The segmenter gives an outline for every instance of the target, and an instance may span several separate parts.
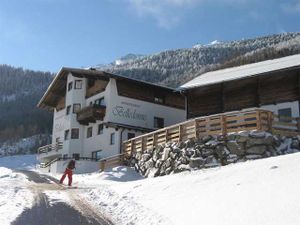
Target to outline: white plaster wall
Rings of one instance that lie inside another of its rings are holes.
[[[276,104],[268,105],[261,106],[260,108],[272,111],[273,112],[276,114],[278,114],[278,110],[281,109],[287,108],[291,108],[292,113],[292,117],[299,117],[299,103],[298,101],[294,101],[292,102],[288,102]]]
[[[116,82],[114,79],[110,79],[109,95],[110,99],[107,108],[107,121],[125,124],[133,126],[142,127],[152,129],[154,129],[154,117],[159,117],[164,119],[164,125],[167,126],[175,124],[184,121],[186,114],[185,110],[174,108],[169,107],[162,105],[129,98],[121,96],[118,96]],[[138,115],[136,118],[128,117],[124,112],[128,112]]]

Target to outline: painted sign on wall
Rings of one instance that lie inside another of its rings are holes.
[[[137,108],[141,107],[138,105],[125,102],[121,102],[122,105],[116,105],[116,106],[112,108],[112,111],[113,115],[118,117],[130,119],[144,121],[148,120],[147,119],[147,115],[143,114],[138,112]],[[133,108],[134,107],[136,108]]]

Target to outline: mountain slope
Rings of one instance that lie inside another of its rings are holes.
[[[179,85],[188,81],[202,73],[217,69],[261,61],[300,53],[300,33],[287,33],[237,41],[223,42],[215,41],[207,45],[197,45],[191,48],[185,49],[170,50],[147,56],[131,60],[118,65],[112,64],[97,68],[107,70],[107,71],[150,82],[157,83],[173,87],[178,87]]]
[[[0,65],[0,142],[7,140],[17,139],[22,137],[26,137],[41,133],[50,133],[52,126],[52,115],[44,110],[37,109],[36,105],[39,100],[53,78],[53,73],[37,72],[20,68],[16,68],[6,65]]]

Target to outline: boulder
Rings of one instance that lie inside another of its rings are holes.
[[[160,168],[163,162],[163,161],[159,159],[159,160],[156,161],[155,166],[156,168]]]
[[[152,168],[148,170],[150,171],[148,172],[147,170],[148,173],[146,177],[157,177],[158,176],[160,171],[159,170],[158,168]]]
[[[203,157],[207,157],[210,156],[214,154],[214,150],[210,148],[204,148],[201,150],[201,154]]]
[[[165,148],[164,148],[161,159],[165,161],[165,159],[166,161],[169,156],[169,154],[171,150],[171,148],[167,147]]]
[[[293,149],[299,149],[299,141],[297,139],[293,139],[295,140],[292,140],[290,147]]]
[[[241,156],[245,154],[245,152],[244,148],[235,141],[228,141],[227,143],[227,147],[229,151],[231,154],[235,154],[239,156]]]
[[[145,162],[146,161],[148,161],[151,157],[151,155],[147,153],[146,153],[144,154],[143,154],[141,158],[143,158],[141,160]]]
[[[177,173],[185,171],[190,171],[191,169],[189,165],[186,165],[182,164],[178,166],[178,167],[174,169],[174,173]]]
[[[154,167],[154,161],[151,159],[149,160],[146,162],[145,163],[146,170],[147,169]]]
[[[252,131],[249,133],[249,137],[256,138],[265,138],[266,136],[266,132],[262,131]]]
[[[264,154],[267,149],[268,148],[264,145],[255,145],[257,146],[253,146],[251,147],[246,149],[246,153],[249,154],[260,155]]]
[[[213,139],[214,138],[210,135],[205,135],[207,136],[203,136],[201,139],[201,142],[204,143],[205,143]]]
[[[203,166],[205,162],[205,160],[201,157],[197,157],[199,158],[191,158],[189,164],[190,167],[193,168],[197,168],[195,167],[199,168]]]

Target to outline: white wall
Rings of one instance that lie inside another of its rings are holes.
[[[97,171],[100,169],[100,165],[99,162],[94,161],[82,160],[77,160],[76,163],[76,169],[72,171],[75,174],[88,173]],[[63,174],[70,160],[61,160],[63,161],[58,161],[52,164],[50,170],[51,173],[56,174]],[[45,169],[42,171],[49,172],[49,168],[45,170]],[[67,181],[67,176],[65,181],[66,183]]]
[[[260,108],[272,111],[273,112],[276,114],[278,114],[278,110],[281,109],[287,108],[291,108],[292,113],[292,117],[299,117],[299,102],[297,101],[293,101],[294,102],[277,103],[279,104],[265,105],[260,107]]]
[[[121,96],[118,96],[116,82],[114,79],[110,79],[110,85],[109,104],[107,108],[107,120],[111,122],[120,123],[134,126],[147,128],[154,129],[154,117],[159,117],[164,119],[164,125],[167,126],[172,125],[185,120],[186,118],[186,114],[185,110],[169,107],[162,105],[144,101],[129,98]]]

